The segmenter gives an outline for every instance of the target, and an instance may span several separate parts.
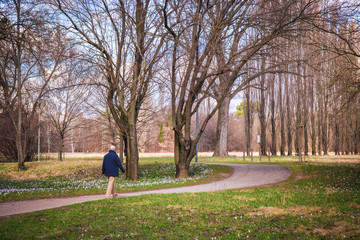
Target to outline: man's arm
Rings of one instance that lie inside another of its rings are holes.
[[[105,159],[103,159],[102,169],[102,173],[104,176],[105,172]]]
[[[124,172],[125,174],[125,170],[122,165],[118,156],[117,155],[116,153],[116,163],[121,170],[123,174]]]

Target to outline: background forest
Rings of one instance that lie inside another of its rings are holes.
[[[24,169],[25,162],[36,159],[37,152],[46,153],[59,152],[60,161],[64,152],[106,152],[110,144],[116,144],[120,152],[126,151],[128,178],[137,179],[138,152],[173,152],[178,177],[187,177],[184,171],[197,152],[214,152],[214,156],[226,156],[229,151],[260,151],[264,154],[279,155],[297,155],[299,151],[314,155],[339,154],[360,154],[360,46],[359,3],[352,1],[285,0],[201,1],[139,0],[135,1],[49,0],[37,1],[5,0],[0,3],[0,151],[2,160],[19,162],[19,170]]]

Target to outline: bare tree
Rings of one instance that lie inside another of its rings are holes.
[[[172,65],[171,69],[172,95],[172,105],[175,136],[175,163],[177,170],[176,177],[187,177],[187,171],[190,163],[196,152],[196,146],[207,123],[217,110],[226,97],[235,82],[239,77],[247,62],[251,60],[262,49],[273,40],[288,32],[292,31],[292,25],[296,22],[307,17],[307,13],[314,2],[300,4],[298,14],[289,14],[289,8],[297,2],[290,1],[285,4],[272,1],[271,6],[261,0],[257,5],[250,1],[232,1],[216,2],[212,5],[200,2],[185,4],[166,1],[164,9],[164,24],[171,36],[172,44]],[[191,123],[190,119],[199,105],[206,97],[214,83],[226,72],[230,73],[228,83],[220,91],[220,100],[203,122],[198,135],[192,138],[190,128]],[[225,64],[216,64],[214,60],[217,56],[217,50],[225,46],[229,49],[223,52],[227,53]],[[244,41],[250,30],[255,32],[252,41],[245,45],[237,44]],[[185,64],[180,66],[179,59],[183,60]],[[225,45],[225,38],[230,41]],[[244,87],[247,82],[240,83]],[[193,23],[184,26],[186,22]],[[173,16],[172,21],[169,16]]]
[[[279,93],[278,100],[279,104],[280,122],[280,154],[281,156],[285,156],[286,139],[285,134],[285,111],[283,105],[284,100],[283,91],[283,75],[281,74],[278,75],[279,81]]]
[[[46,109],[46,114],[51,123],[55,129],[59,137],[60,141],[58,148],[58,158],[61,162],[65,156],[64,147],[65,146],[64,142],[67,137],[72,137],[68,134],[76,129],[82,126],[82,121],[79,121],[79,117],[83,114],[85,103],[88,97],[88,91],[82,85],[74,86],[76,82],[79,78],[79,72],[75,71],[70,68],[74,67],[73,61],[69,62],[72,66],[66,67],[65,73],[61,77],[61,79],[57,79],[59,83],[56,88],[60,90],[53,91],[47,94]]]
[[[48,91],[47,87],[61,61],[63,60],[66,47],[62,41],[62,36],[54,28],[49,26],[46,20],[46,11],[41,11],[33,1],[6,1],[1,7],[1,36],[0,40],[1,56],[1,65],[0,78],[2,91],[1,98],[1,109],[7,113],[16,136],[14,141],[16,148],[16,158],[18,162],[18,170],[25,170],[25,162],[31,159],[34,153],[34,148],[30,146],[35,142],[30,139],[35,137],[33,132],[37,127],[36,121],[37,117],[38,104],[42,96]]]
[[[270,146],[271,155],[277,155],[277,150],[276,131],[276,122],[275,103],[275,77],[271,77],[273,78],[270,78],[270,95],[269,99],[270,103],[270,107],[271,117],[270,116],[271,124],[271,148]]]
[[[92,60],[95,55],[94,64],[102,74],[104,81],[99,83],[107,88],[107,104],[118,128],[125,133],[127,141],[127,153],[126,178],[133,180],[138,180],[138,147],[136,127],[140,108],[148,92],[149,82],[153,74],[153,69],[161,56],[163,43],[163,38],[160,27],[161,23],[156,13],[156,8],[153,2],[148,0],[126,1],[103,1],[99,2],[88,0],[79,0],[71,2],[60,0],[54,0],[50,2],[67,18],[63,25],[70,28],[86,46],[84,53]]]
[[[166,1],[163,9],[164,25],[171,35],[173,44],[172,49],[171,84],[173,125],[175,133],[175,154],[176,178],[188,178],[188,171],[191,160],[196,155],[196,146],[209,120],[215,113],[219,106],[219,104],[208,114],[200,126],[199,134],[192,139],[191,136],[191,118],[200,104],[208,95],[200,93],[209,90],[216,78],[221,72],[212,72],[210,69],[215,52],[216,46],[220,44],[221,34],[227,26],[226,22],[232,19],[241,6],[227,2],[222,4],[218,3],[211,6],[200,3],[179,3]],[[224,92],[228,91],[230,86],[226,86],[220,93],[222,99],[220,104],[225,97]],[[175,15],[175,21],[170,21],[170,15]],[[187,22],[194,22],[190,27],[185,24]],[[183,72],[179,78],[179,70]],[[179,63],[179,58],[185,64]],[[170,10],[166,9],[169,5]],[[180,58],[177,54],[181,53]],[[233,81],[236,79],[232,76]]]
[[[266,137],[266,115],[265,111],[266,101],[265,94],[266,88],[265,90],[266,84],[265,86],[266,80],[266,75],[261,75],[260,78],[260,103],[259,110],[260,130],[260,150],[262,155],[267,155],[266,146],[267,148]],[[265,56],[263,56],[261,60],[261,64],[260,68],[262,72],[263,71],[265,67]]]

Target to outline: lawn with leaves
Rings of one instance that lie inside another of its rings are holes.
[[[97,201],[73,205],[62,208],[19,215],[1,219],[0,232],[3,239],[159,239],[360,239],[360,164],[300,163],[286,164],[302,178],[293,182],[269,187],[263,187],[239,190],[230,190],[222,192],[178,194],[156,194]]]
[[[15,164],[1,164],[0,168],[2,172],[0,180],[0,201],[46,198],[51,197],[97,194],[106,192],[107,186],[107,178],[101,175],[101,162],[97,161],[89,161],[84,160],[80,161],[55,162],[53,161],[29,163],[27,170],[16,175]],[[151,189],[174,187],[191,185],[214,180],[220,172],[230,172],[232,168],[221,166],[209,166],[202,164],[193,164],[190,166],[188,179],[175,179],[175,164],[167,163],[160,163],[149,161],[145,164],[140,165],[139,172],[139,180],[135,182],[126,180],[123,173],[115,182],[115,187],[118,192],[128,192]]]

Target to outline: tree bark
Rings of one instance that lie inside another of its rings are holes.
[[[303,128],[304,126],[302,115],[303,110],[302,103],[301,104],[303,93],[301,85],[302,85],[301,70],[302,65],[299,62],[297,65],[297,74],[298,74],[295,81],[296,81],[296,102],[297,100],[296,107],[296,128],[297,130],[295,136],[294,142],[295,146],[295,150],[298,155],[300,155],[301,147],[301,139],[300,128]],[[299,43],[298,49],[299,57],[300,55],[300,45]]]
[[[355,126],[354,138],[355,144],[354,154],[358,154],[360,151],[359,152],[360,144],[360,123],[359,119],[356,119]]]
[[[188,154],[189,153],[189,149],[190,147],[188,142],[182,140],[182,137],[180,136],[175,132],[174,143],[174,156],[175,160],[176,172],[175,177],[178,178],[188,178],[188,172],[190,161],[188,161],[187,153]]]
[[[322,124],[322,133],[323,147],[324,155],[328,155],[328,98],[325,92],[324,110],[324,116]]]
[[[252,136],[251,132],[252,126],[252,110],[250,92],[250,86],[245,90],[246,102],[246,108],[244,109],[245,123],[246,141],[246,150],[247,156],[250,156],[251,148],[251,144]]]
[[[265,80],[266,80],[264,75],[263,74],[260,78],[260,103],[259,110],[260,130],[260,145],[261,153],[264,157],[265,156],[267,155],[266,146],[266,123],[265,106],[266,102],[265,101]],[[262,72],[265,67],[265,58],[264,56],[261,64]]]
[[[316,155],[316,123],[315,114],[312,109],[311,112],[312,110],[311,117],[311,125],[312,129],[311,134],[311,143],[312,155]]]
[[[16,31],[17,35],[16,46],[16,59],[15,63],[16,67],[17,94],[17,118],[16,137],[16,141],[18,160],[18,171],[25,171],[24,145],[23,147],[22,124],[23,126],[22,119],[22,89],[21,66],[21,58],[22,54],[21,39],[20,25],[21,25],[20,19],[21,11],[21,0],[16,0],[18,1],[14,1],[16,6],[17,18]]]
[[[271,133],[271,142],[272,140],[271,149],[271,153],[274,157],[275,156],[277,155],[276,130],[276,126],[275,107],[275,78],[273,78],[271,84],[271,98],[270,102],[271,114],[271,128],[272,126]]]
[[[310,103],[311,111],[310,109],[311,113],[311,143],[312,155],[316,155],[316,123],[314,107],[315,107],[314,96],[315,95],[314,88],[314,77],[311,77],[311,85],[310,89],[311,99],[311,105]]]
[[[50,153],[51,151],[51,131],[50,126],[48,123],[46,128],[47,144],[47,152]]]
[[[145,29],[146,9],[144,8],[144,4],[142,0],[136,0],[135,19],[135,23],[136,25],[135,30],[136,34],[135,57],[132,80],[130,87],[130,99],[129,108],[127,112],[122,114],[122,117],[126,119],[117,125],[125,125],[126,131],[127,144],[126,171],[126,178],[134,181],[138,181],[138,163],[139,159],[138,148],[138,143],[136,125],[140,108],[141,105],[145,96],[148,85],[148,81],[143,78],[142,73],[142,64],[144,60],[144,53]],[[142,86],[141,90],[138,89],[139,85],[143,85]],[[116,111],[112,111],[113,113]]]
[[[286,139],[285,134],[285,113],[283,107],[283,103],[282,78],[282,74],[279,74],[279,103],[280,121],[280,136],[281,140],[280,149],[280,154],[281,156],[285,156]]]
[[[138,162],[139,158],[138,151],[138,145],[136,128],[136,124],[137,123],[133,122],[129,124],[129,130],[127,134],[127,140],[128,138],[127,145],[127,153],[128,155],[126,159],[128,169],[126,169],[126,175],[127,179],[129,179],[133,181],[137,181],[138,179]]]
[[[300,142],[301,140],[299,135],[300,135],[299,129],[300,129],[302,125],[301,118],[301,113],[299,99],[297,99],[296,112],[296,132],[294,140],[295,151],[298,156],[300,153]]]
[[[62,135],[60,141],[58,156],[58,160],[60,161],[63,161],[64,143],[64,138]]]
[[[306,75],[307,70],[305,65],[303,68],[304,81],[303,98],[303,126],[304,130],[303,133],[304,135],[302,140],[301,140],[303,145],[304,144],[303,148],[304,154],[304,156],[307,156],[309,151],[308,146],[308,117],[309,113],[308,108],[308,85]]]
[[[286,103],[287,121],[287,138],[288,152],[288,156],[292,156],[292,113],[290,105],[291,104],[290,100],[289,87],[289,76],[287,76],[285,80],[286,99]]]
[[[122,164],[124,163],[124,135],[121,131],[120,133],[119,140],[119,158]]]
[[[322,105],[322,98],[320,95],[318,105],[318,121],[317,119],[318,127],[318,131],[317,129],[318,137],[318,154],[321,155],[322,155],[322,133],[321,135],[322,131],[323,117],[322,110],[323,112]]]
[[[228,95],[221,104],[218,111],[218,116],[216,134],[216,141],[215,150],[213,156],[219,157],[228,156],[228,132],[229,112],[230,98]]]
[[[335,155],[340,155],[340,136],[339,125],[337,120],[335,120],[334,127],[334,138],[335,136],[334,143],[334,149]]]

